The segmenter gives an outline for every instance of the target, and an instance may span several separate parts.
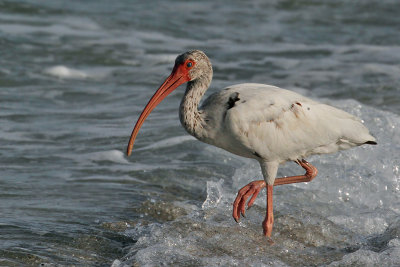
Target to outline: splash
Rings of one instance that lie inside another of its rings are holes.
[[[239,188],[255,178],[261,179],[261,173],[257,162],[241,158],[233,163],[237,168],[231,182],[210,180],[206,182],[207,194],[205,201],[194,208],[187,206],[187,214],[169,222],[136,229],[137,243],[131,250],[127,260],[120,264],[158,265],[165,264],[183,264],[201,266],[241,266],[248,265],[271,266],[328,265],[332,266],[353,265],[373,265],[382,262],[394,263],[400,261],[399,216],[400,197],[398,193],[400,157],[398,153],[400,146],[393,141],[399,140],[400,117],[394,114],[361,105],[355,101],[349,100],[334,104],[364,119],[367,126],[378,141],[378,146],[366,146],[327,156],[316,156],[308,159],[321,170],[314,182],[276,187],[274,203],[275,213],[275,223],[272,238],[275,243],[272,247],[262,235],[261,223],[265,214],[265,193],[261,193],[252,209],[246,211],[246,218],[242,218],[239,224],[235,223],[231,217],[232,203]],[[293,163],[288,163],[280,168],[280,175],[293,175],[303,170]]]
[[[207,181],[207,197],[202,206],[203,211],[204,209],[215,208],[221,200],[223,196],[222,187],[222,185],[224,181],[225,180],[221,179],[217,182],[209,181]]]

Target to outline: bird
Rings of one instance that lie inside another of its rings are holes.
[[[229,86],[217,92],[212,94],[200,103],[212,80],[213,70],[210,60],[205,53],[199,50],[191,50],[177,56],[172,72],[150,99],[140,115],[133,129],[127,148],[127,156],[131,155],[134,143],[139,131],[145,120],[152,111],[161,101],[182,84],[187,83],[186,90],[180,104],[179,111],[180,122],[188,133],[203,142],[223,149],[237,155],[247,158],[255,159],[259,162],[263,179],[252,181],[239,190],[233,204],[232,215],[235,221],[239,222],[240,216],[245,216],[246,204],[250,208],[261,190],[266,188],[266,215],[262,223],[263,233],[266,237],[271,237],[274,220],[273,211],[273,186],[304,182],[309,182],[315,178],[318,172],[317,168],[304,159],[309,156],[319,154],[327,154],[363,145],[377,145],[376,140],[363,124],[362,120],[342,110],[326,104],[320,103],[295,92],[270,85],[254,83],[245,83]],[[306,171],[304,175],[277,178],[277,172],[280,164],[289,161],[294,161]]]

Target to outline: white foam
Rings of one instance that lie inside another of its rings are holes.
[[[89,77],[90,76],[86,73],[82,71],[66,67],[67,66],[58,65],[60,66],[56,66],[48,68],[44,70],[44,73],[48,75],[53,76],[64,79],[85,79]]]
[[[388,226],[387,222],[384,218],[378,217],[375,213],[371,212],[366,214],[358,214],[358,216],[347,216],[343,215],[331,216],[327,218],[340,226],[341,225],[355,232],[359,232],[360,234],[367,235],[375,234],[379,233],[380,234],[384,232]]]
[[[361,249],[353,253],[344,256],[342,260],[334,262],[327,266],[333,267],[336,266],[394,266],[399,266],[400,260],[399,262],[400,256],[400,246],[397,242],[397,244],[393,246],[389,245],[389,247],[380,252],[376,252],[366,249]],[[389,244],[393,244],[392,240]]]
[[[184,142],[191,141],[195,140],[195,138],[189,135],[184,135],[186,136],[178,136],[165,139],[152,143],[153,144],[140,148],[134,150],[137,151],[148,150],[164,148],[173,146],[184,143]]]
[[[91,160],[92,161],[108,161],[121,164],[130,164],[130,162],[126,159],[124,154],[122,151],[116,150],[111,150],[107,151],[104,151],[96,152],[85,154],[85,158],[87,158]]]

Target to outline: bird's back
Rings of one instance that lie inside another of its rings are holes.
[[[346,149],[369,142],[375,142],[375,138],[370,135],[367,128],[362,124],[360,119],[342,110],[312,100],[294,92],[273,86],[258,84],[238,84],[224,89],[206,99],[200,109],[206,125],[207,133],[201,140],[242,156],[270,161],[280,161],[295,160],[313,154],[333,153],[339,150]]]

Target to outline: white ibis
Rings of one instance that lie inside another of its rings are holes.
[[[369,134],[368,130],[357,117],[331,106],[319,103],[294,92],[269,85],[250,83],[233,85],[209,96],[199,108],[199,103],[211,83],[213,72],[211,64],[207,56],[202,51],[194,50],[178,56],[171,74],[154,94],[142,112],[133,130],[127,149],[128,156],[131,154],[134,142],[140,128],[149,114],[165,97],[182,84],[187,82],[186,91],[181,102],[179,112],[181,122],[186,131],[201,141],[219,147],[237,155],[257,160],[260,164],[264,180],[259,180],[251,182],[239,190],[238,194],[233,204],[233,217],[238,223],[241,213],[244,217],[246,203],[249,198],[248,208],[252,206],[260,190],[267,186],[267,195],[266,216],[262,224],[264,235],[271,237],[273,222],[273,186],[278,185],[311,181],[317,174],[318,170],[304,159],[310,155],[331,153],[366,144],[377,145],[375,138]],[[292,160],[305,169],[306,173],[302,175],[280,178],[276,178],[279,164]]]

